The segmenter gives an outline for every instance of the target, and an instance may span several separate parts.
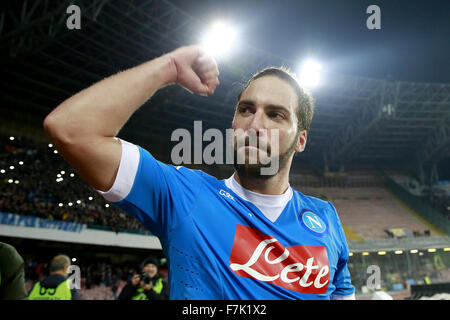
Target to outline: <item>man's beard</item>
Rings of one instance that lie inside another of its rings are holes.
[[[295,138],[289,147],[284,153],[280,153],[278,156],[272,157],[270,151],[271,149],[269,145],[267,147],[267,156],[270,157],[270,161],[266,164],[262,164],[260,161],[259,156],[260,149],[257,150],[258,158],[257,163],[253,164],[247,163],[247,157],[245,156],[246,160],[244,164],[239,164],[237,160],[238,158],[236,141],[234,144],[233,153],[234,151],[234,158],[233,165],[240,178],[241,177],[253,178],[264,179],[268,179],[277,174],[282,169],[286,166],[290,159],[294,151],[295,146],[298,139],[298,134]],[[270,168],[273,161],[279,161],[278,170],[272,174],[263,175],[261,172],[262,168]],[[246,149],[244,154],[246,155],[249,154],[250,150]]]

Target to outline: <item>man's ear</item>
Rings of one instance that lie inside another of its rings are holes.
[[[294,149],[297,152],[303,152],[306,146],[307,138],[307,132],[306,130],[302,130],[298,136],[296,145]]]

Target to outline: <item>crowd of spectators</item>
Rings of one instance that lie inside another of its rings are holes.
[[[0,139],[0,212],[36,216],[43,219],[58,220],[68,222],[79,223],[111,229],[117,231],[146,232],[144,226],[136,219],[127,215],[118,208],[108,204],[94,189],[78,176],[75,172],[59,154],[55,152],[55,148],[48,145],[35,142],[23,137],[2,135]]]

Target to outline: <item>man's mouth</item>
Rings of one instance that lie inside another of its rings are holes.
[[[263,151],[269,151],[267,150],[267,146],[264,142],[260,141],[256,141],[256,143],[255,144],[253,140],[252,142],[254,143],[250,143],[250,138],[248,137],[246,137],[244,143],[244,147],[251,148],[259,149]]]

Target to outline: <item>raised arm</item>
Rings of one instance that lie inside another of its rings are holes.
[[[120,162],[122,149],[119,141],[114,138],[136,110],[140,107],[160,88],[171,83],[177,83],[193,93],[211,95],[219,83],[217,65],[213,58],[203,52],[199,46],[186,46],[150,61],[107,78],[76,94],[62,103],[47,116],[44,121],[44,129],[60,154],[80,175],[87,182],[97,190],[106,191],[110,189],[114,182]]]

